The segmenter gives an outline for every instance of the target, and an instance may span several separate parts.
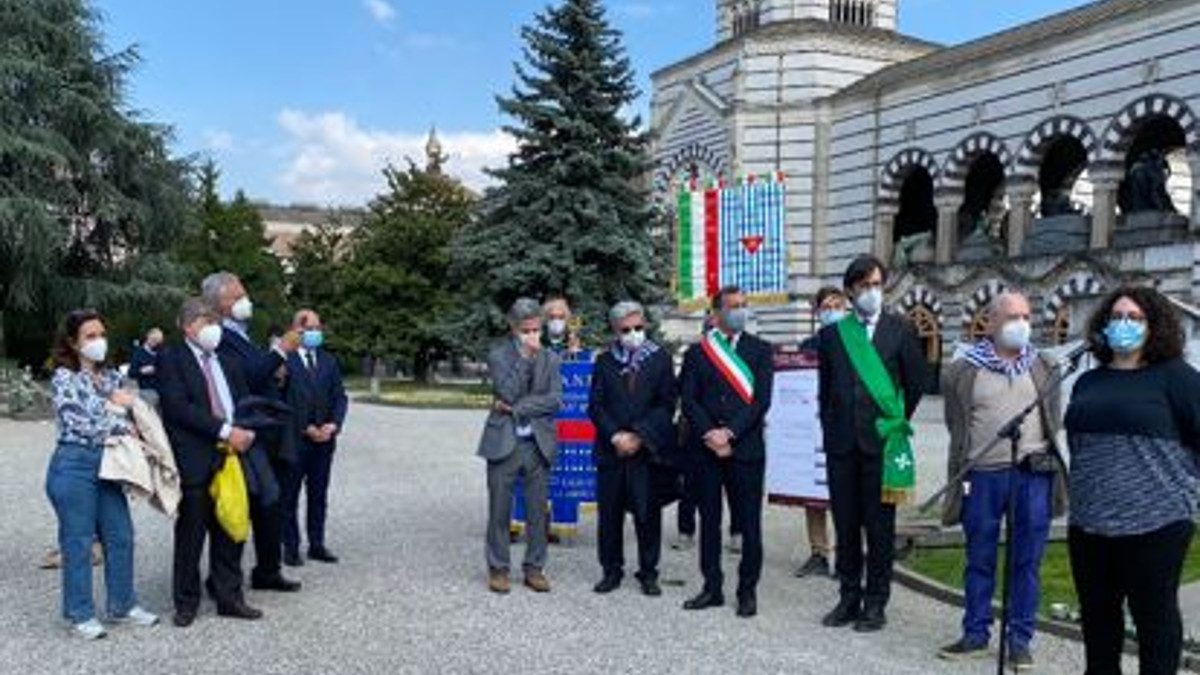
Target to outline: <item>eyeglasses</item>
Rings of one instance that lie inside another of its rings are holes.
[[[1141,323],[1146,322],[1146,317],[1142,314],[1138,312],[1130,312],[1128,313],[1112,312],[1109,317],[1111,321],[1127,321]]]
[[[619,332],[624,335],[627,335],[635,331],[642,332],[646,329],[644,325],[636,325],[634,326],[629,326],[621,328]]]

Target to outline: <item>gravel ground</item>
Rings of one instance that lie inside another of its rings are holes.
[[[87,645],[70,639],[57,617],[59,577],[36,566],[53,541],[55,524],[42,487],[53,435],[49,424],[0,422],[0,495],[7,517],[0,520],[0,672],[7,673],[398,673],[473,673],[477,672],[604,673],[985,673],[995,671],[990,663],[948,664],[935,659],[936,647],[957,636],[959,612],[897,587],[886,631],[870,637],[820,627],[819,618],[837,600],[831,580],[794,580],[789,573],[801,552],[802,519],[796,511],[772,507],[766,514],[767,549],[759,618],[739,621],[730,607],[689,614],[678,607],[700,582],[694,554],[663,550],[664,597],[642,598],[631,583],[603,599],[589,590],[598,577],[593,520],[587,517],[577,542],[552,548],[549,573],[556,586],[550,595],[536,595],[518,586],[508,598],[486,592],[483,541],[486,500],[483,467],[473,454],[482,414],[356,406],[335,467],[328,544],[344,561],[333,567],[313,563],[289,573],[303,581],[305,591],[294,595],[251,593],[248,601],[266,612],[266,619],[251,624],[217,618],[207,602],[196,625],[185,631],[166,625],[150,629],[114,628],[107,640]],[[169,617],[170,523],[141,504],[134,509],[138,533],[137,582],[144,605]],[[1045,637],[1035,645],[1040,673],[1082,673],[1081,645]],[[924,453],[922,476],[941,476],[936,453]],[[673,513],[666,515],[665,541],[673,536]],[[937,432],[925,422],[921,434]]]

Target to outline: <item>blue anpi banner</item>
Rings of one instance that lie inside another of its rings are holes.
[[[581,504],[596,503],[596,474],[593,456],[593,450],[596,431],[587,414],[588,403],[593,370],[594,352],[583,351],[564,361],[561,367],[563,402],[556,419],[558,436],[558,457],[550,477],[549,488],[552,525],[558,534],[575,535],[579,524]],[[525,509],[522,486],[519,482],[514,491],[514,523],[524,523]]]

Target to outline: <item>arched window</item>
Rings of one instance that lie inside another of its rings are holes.
[[[865,0],[832,0],[830,7],[830,22],[864,26],[871,26],[874,22],[874,8],[873,3]]]

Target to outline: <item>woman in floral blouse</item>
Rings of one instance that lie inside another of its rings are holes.
[[[52,392],[57,424],[57,448],[51,460],[46,481],[46,492],[57,514],[59,546],[62,553],[62,591],[63,613],[79,637],[92,640],[106,636],[106,630],[96,617],[92,588],[91,549],[97,534],[105,552],[105,581],[109,621],[147,627],[158,622],[156,616],[139,607],[133,585],[133,529],[126,497],[119,484],[99,479],[99,470],[106,438],[132,433],[128,414],[134,395],[120,387],[121,374],[105,365],[107,353],[106,329],[102,318],[95,311],[81,310],[68,314],[56,347]]]

